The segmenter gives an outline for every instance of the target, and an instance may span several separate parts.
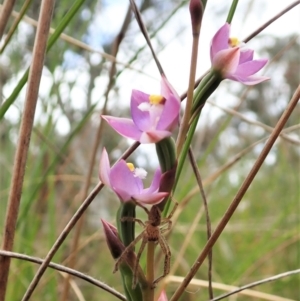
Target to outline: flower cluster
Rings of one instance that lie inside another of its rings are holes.
[[[131,98],[131,111],[132,119],[123,118],[119,118],[111,116],[102,116],[109,124],[115,130],[124,137],[131,138],[142,143],[157,143],[170,136],[175,128],[179,124],[180,98],[165,76],[162,76],[161,83],[161,95],[150,95],[137,90],[133,90]],[[110,165],[108,155],[104,148],[101,156],[99,174],[100,180],[114,191],[122,202],[134,201],[142,205],[155,205],[162,201],[168,194],[168,192],[159,192],[159,188],[163,186],[163,182],[161,170],[157,169],[154,175],[153,180],[149,188],[144,189],[142,179],[147,175],[144,170],[138,169],[122,160],[118,161],[112,168]]]
[[[160,151],[159,159],[163,172],[163,175],[160,168],[156,169],[151,183],[148,188],[144,188],[143,181],[147,174],[143,169],[137,168],[124,160],[120,160],[111,167],[106,149],[103,150],[100,160],[99,177],[103,184],[111,188],[116,194],[121,202],[117,217],[117,221],[118,229],[106,222],[102,220],[103,227],[107,243],[113,258],[121,263],[115,266],[115,271],[120,268],[122,276],[124,288],[128,295],[129,300],[141,300],[141,288],[137,284],[136,279],[141,284],[145,276],[141,273],[137,274],[138,268],[136,268],[138,264],[132,253],[125,251],[125,248],[135,241],[134,229],[135,213],[135,206],[138,205],[145,209],[144,205],[159,205],[156,212],[161,212],[165,202],[161,202],[168,197],[175,176],[176,164],[176,157],[174,154],[174,143],[171,143],[168,138],[179,123],[180,99],[178,95],[168,81],[165,76],[162,76],[161,85],[161,95],[150,95],[140,91],[133,90],[131,98],[131,111],[132,119],[122,118],[118,118],[110,116],[101,116],[107,121],[111,127],[124,137],[131,138],[141,143],[156,143]],[[167,300],[165,293],[162,293],[159,300],[163,301]],[[146,280],[147,285],[152,285],[153,279],[151,283]]]
[[[133,278],[131,274],[137,272],[135,260],[129,253],[135,240],[134,231],[134,221],[139,221],[135,217],[135,206],[159,205],[151,208],[162,211],[165,202],[173,186],[177,164],[176,153],[169,137],[179,124],[180,98],[165,76],[162,75],[161,84],[161,95],[150,95],[137,90],[132,91],[130,108],[132,119],[109,116],[102,116],[114,130],[123,136],[145,144],[155,142],[161,168],[156,169],[152,182],[148,188],[144,188],[143,181],[147,174],[143,169],[135,168],[131,163],[121,160],[111,167],[106,149],[103,150],[100,161],[99,177],[102,182],[113,190],[121,202],[117,223],[118,230],[112,225],[102,220],[107,242],[113,257],[117,260],[122,259],[121,271],[125,289],[130,296],[136,295],[129,300],[140,300],[141,288],[135,285],[136,274]],[[267,77],[256,75],[256,73],[266,65],[267,59],[253,60],[254,51],[239,44],[237,40],[229,38],[230,26],[227,22],[218,31],[212,39],[210,51],[212,70],[210,74],[216,78],[218,84],[224,79],[230,79],[248,85],[253,85],[265,81]],[[214,85],[208,93],[203,93],[199,102],[202,107],[207,98],[216,89]],[[168,301],[164,290],[159,297],[158,301]],[[142,284],[144,276],[142,272],[138,281]]]

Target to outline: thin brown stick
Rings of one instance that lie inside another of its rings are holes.
[[[157,67],[161,75],[165,74],[163,70],[162,66],[159,61],[154,50],[150,39],[146,28],[142,19],[141,13],[140,12],[134,0],[130,0],[132,10],[135,16],[140,29],[149,47],[152,54],[153,58],[155,61]]]
[[[243,291],[256,286],[270,282],[275,281],[279,279],[300,273],[300,269],[296,269],[298,270],[293,270],[279,274],[260,280],[256,281],[238,288],[239,289],[234,290],[230,292],[217,297],[211,300],[212,301],[216,301],[224,299],[232,295],[237,294]]]
[[[51,262],[50,261],[49,266],[49,267],[58,271],[69,274],[86,281],[110,293],[116,297],[121,300],[126,301],[126,300],[125,296],[124,296],[117,291],[110,287],[104,283],[92,277],[82,273],[76,270]],[[19,253],[0,250],[0,255],[3,256],[27,261],[39,264],[43,264],[43,259],[22,254]]]
[[[190,271],[176,291],[170,300],[171,301],[177,301],[180,297],[189,283],[195,275],[211,249],[221,234],[234,213],[239,204],[259,170],[272,147],[297,104],[299,100],[300,96],[300,84],[294,94],[287,108],[283,113],[281,117],[275,127],[270,137],[247,177],[241,186],[235,197],[218,225],[213,233],[211,237],[205,245],[203,250],[193,265]]]
[[[147,246],[146,273],[146,278],[149,283],[152,284],[154,283],[155,279],[154,259],[155,249],[156,246],[154,241],[148,241]],[[147,293],[146,293],[149,300],[153,301],[154,299],[154,289],[151,287],[147,289]]]
[[[272,127],[265,124],[259,121],[253,120],[252,120],[241,113],[234,109],[232,109],[221,106],[214,102],[208,99],[207,102],[208,103],[231,115],[236,117],[248,123],[248,124],[255,125],[262,128],[267,132],[271,133],[273,129]],[[285,131],[282,131],[279,136],[284,140],[285,140],[295,145],[300,145],[300,140],[293,138],[283,132]]]
[[[203,200],[204,210],[205,208],[205,213],[207,228],[207,239],[208,241],[211,236],[212,231],[211,228],[211,222],[208,208],[208,204],[201,177],[195,158],[192,151],[191,147],[190,146],[188,153],[190,162],[194,173],[196,177],[197,183]],[[211,248],[208,254],[208,281],[209,285],[208,286],[209,298],[212,299],[213,297],[212,276],[212,263],[213,253],[212,248]]]
[[[0,42],[4,32],[5,28],[8,22],[10,15],[13,10],[13,7],[15,3],[15,0],[6,0],[3,4],[0,15]]]
[[[177,155],[180,156],[182,148],[186,139],[186,136],[190,127],[189,122],[191,115],[193,102],[196,73],[197,64],[198,56],[199,40],[200,36],[201,24],[202,16],[196,31],[193,25],[192,28],[193,37],[192,44],[192,49],[190,66],[189,81],[188,85],[186,105],[181,123],[180,124],[178,136],[176,142],[176,147]]]
[[[273,23],[275,21],[281,17],[290,10],[296,6],[300,4],[300,0],[293,2],[291,5],[287,6],[287,7],[272,18],[266,22],[252,33],[243,40],[242,42],[246,43],[249,41],[261,32],[267,27]]]
[[[33,59],[29,75],[24,108],[23,117],[21,122],[19,138],[15,158],[11,185],[6,216],[2,249],[9,251],[13,250],[15,231],[18,215],[21,196],[24,177],[28,151],[31,135],[38,96],[39,87],[46,50],[48,34],[55,0],[47,1],[44,0],[42,3],[34,46],[33,51]],[[10,258],[6,257],[0,257],[0,301],[4,301],[5,297],[10,264]]]
[[[243,297],[251,297],[251,300],[255,300],[282,301],[296,301],[296,300],[279,296],[278,295],[270,294],[259,291],[252,289],[246,289],[236,293],[241,297],[240,300],[244,300]],[[208,282],[205,280],[197,279],[193,279],[188,288],[190,292],[192,288],[194,290],[196,289],[197,291],[202,288],[206,288],[208,286]],[[224,284],[224,283],[213,282],[213,287],[217,290],[223,290],[229,292],[240,288],[233,285]],[[165,281],[169,284],[181,283],[184,277],[174,276],[167,276]],[[285,273],[276,275],[275,277],[280,275],[286,277],[298,273],[299,270],[294,270]],[[272,279],[269,281],[265,281],[267,282],[274,281],[278,279]],[[213,300],[208,300],[211,301]]]
[[[187,93],[187,100],[185,109],[182,121],[180,125],[179,132],[176,142],[176,146],[177,154],[179,155],[181,151],[185,141],[186,137],[186,135],[190,127],[189,120],[190,120],[193,98],[195,82],[196,68],[196,62],[193,62],[193,59],[197,60],[198,45],[199,37],[197,39],[193,38],[193,45],[192,50],[193,48],[191,63],[190,77],[188,90]],[[196,58],[193,57],[196,56]]]
[[[8,32],[6,36],[3,44],[0,50],[0,54],[2,54],[2,53],[8,44],[11,38],[22,18],[29,6],[32,0],[25,0],[25,2],[24,2],[19,15],[18,18],[15,19]],[[11,9],[11,13],[12,11],[12,10],[13,6]],[[15,1],[11,1],[12,3]],[[0,17],[1,19],[2,17],[2,16]],[[0,39],[1,41],[1,37]]]

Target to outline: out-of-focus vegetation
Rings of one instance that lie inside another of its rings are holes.
[[[47,55],[29,153],[14,247],[14,251],[43,258],[71,217],[83,201],[82,194],[100,121],[101,110],[104,103],[112,63],[101,55],[60,38]],[[248,89],[239,84],[225,81],[210,100],[220,106],[236,110],[249,120],[244,120],[238,115],[223,111],[212,104],[206,105],[193,145],[209,202],[212,228],[216,226],[253,164],[270,133],[261,124],[274,127],[299,83],[299,40],[294,34],[278,38],[261,34],[255,41],[262,56],[271,58],[265,73],[272,78],[269,82]],[[299,178],[300,140],[299,123],[300,110],[298,105],[289,121],[285,133],[285,137],[279,138],[242,202],[238,210],[213,249],[213,278],[215,282],[239,286],[299,267]],[[105,188],[96,198],[85,215],[80,235],[75,268],[104,282],[123,292],[119,274],[112,274],[114,262],[107,248],[100,223],[100,217],[114,222],[119,200]],[[203,210],[201,198],[190,167],[187,163],[174,197],[179,203],[191,197],[174,224],[169,240],[173,256],[171,262],[180,261],[174,275],[184,276],[205,244],[206,239],[206,224],[204,215],[198,220],[182,257],[177,256],[198,214]],[[107,110],[110,115],[128,116],[130,92],[124,95],[124,91],[139,89],[134,80],[140,76],[150,79],[159,73],[140,74],[144,70],[150,70],[151,55],[139,33],[133,18],[126,28],[116,60],[125,64],[131,64],[130,68],[118,63],[110,92]],[[79,11],[69,23],[64,32],[71,37],[104,52],[113,53],[119,28],[114,25],[115,18],[125,17],[126,5],[104,1],[85,1]],[[31,61],[32,48],[36,29],[29,19],[23,19],[0,58],[0,99],[2,104],[8,98]],[[24,87],[1,121],[0,132],[1,147],[0,160],[0,235],[2,235],[15,151],[22,112],[25,92]],[[141,9],[158,54],[167,47],[171,37],[176,38],[174,32],[166,37],[166,33],[177,21],[177,14],[187,9],[187,1],[151,1],[143,1]],[[23,261],[12,259],[7,296],[8,301],[20,300],[37,269],[36,265]],[[90,191],[98,182],[98,167],[100,151],[104,145],[109,151],[112,160],[116,160],[131,143],[116,135],[106,124],[98,146],[97,157],[93,165],[93,174],[89,187]],[[59,300],[64,286],[64,274],[48,269],[35,291],[33,300]],[[298,301],[300,278],[296,274],[255,288],[260,291]],[[113,296],[83,281],[72,278],[73,283],[67,300],[80,300],[75,288],[79,289],[85,300],[116,300]],[[152,151],[144,147],[134,153],[131,159],[151,171],[158,165]],[[74,230],[55,256],[54,261],[67,265],[74,237]],[[57,1],[51,27],[56,28],[70,7],[70,1]],[[208,300],[207,288],[193,289],[187,290],[182,300]],[[25,16],[38,20],[40,1],[32,1]],[[247,148],[234,164],[211,181],[209,177]],[[181,26],[174,27],[180,41],[182,34],[189,34],[188,21]],[[206,263],[197,274],[197,279],[207,279]],[[215,15],[206,18],[226,18],[216,7],[209,11]],[[174,62],[167,62],[170,72],[180,73]],[[167,289],[168,296],[176,289],[177,284],[168,283]],[[254,297],[239,296],[229,300],[259,300]],[[21,10],[22,2],[18,0],[14,10]],[[215,289],[215,296],[224,292]],[[12,17],[8,26],[14,21]]]

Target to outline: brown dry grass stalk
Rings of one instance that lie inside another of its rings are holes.
[[[50,24],[55,0],[48,1],[44,0],[42,3],[33,52],[33,59],[29,75],[23,115],[21,123],[18,143],[16,152],[11,185],[6,216],[2,249],[9,251],[12,250],[14,242],[15,231],[18,215],[24,177],[28,151],[32,130],[41,76],[43,67]],[[0,301],[4,301],[5,297],[10,264],[10,258],[0,256]]]
[[[15,0],[6,0],[3,5],[1,10],[0,19],[0,41],[4,33],[5,28],[7,24],[15,3]]]
[[[49,267],[56,270],[64,273],[65,274],[69,274],[73,276],[81,279],[110,293],[120,300],[126,301],[126,300],[125,296],[124,296],[114,289],[102,282],[92,277],[80,272],[76,270],[71,269],[65,266],[53,262],[49,262]],[[39,258],[26,255],[14,252],[4,251],[0,250],[0,255],[11,258],[15,258],[21,260],[27,261],[38,264],[42,264],[43,260]]]

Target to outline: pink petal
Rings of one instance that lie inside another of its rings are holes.
[[[99,169],[99,177],[102,183],[108,186],[110,186],[110,181],[109,177],[110,173],[110,165],[108,155],[106,149],[104,148],[101,155]]]
[[[157,130],[168,130],[172,131],[174,127],[176,127],[177,126],[179,122],[180,104],[179,100],[173,95],[170,95],[166,100],[163,110],[158,123],[156,127]]]
[[[149,103],[149,95],[137,90],[133,90],[132,92],[131,99],[131,114],[133,121],[139,130],[140,129],[141,131],[145,131],[151,127],[151,123],[149,113],[148,111],[142,111],[137,107],[142,103]]]
[[[119,118],[110,116],[106,116],[102,115],[102,118],[107,121],[110,126],[121,135],[125,137],[133,139],[137,141],[139,141],[140,138],[142,133],[136,126],[131,119],[123,118]]]
[[[130,171],[125,161],[121,160],[112,167],[110,174],[110,180],[112,189],[114,190],[123,201],[130,201],[133,194],[135,195],[140,193],[141,192],[143,188],[143,184],[141,179],[137,177],[135,177],[133,173]]]
[[[158,168],[155,172],[152,182],[149,188],[143,190],[143,193],[148,193],[157,192],[159,188],[160,184],[160,182],[162,174],[160,168]]]
[[[228,40],[229,40],[230,29],[230,25],[227,23],[225,23],[217,32],[213,38],[211,45],[210,52],[211,61],[213,61],[216,54],[220,51],[229,48]]]
[[[253,59],[254,51],[250,49],[245,50],[241,49],[240,53],[240,57],[239,64],[240,64],[244,63],[248,61],[252,61]]]
[[[227,73],[228,74],[236,73],[235,72],[238,66],[240,54],[240,49],[237,47],[233,47],[235,48],[231,48],[224,50],[219,51],[215,56],[212,63],[214,69],[220,72],[222,72],[221,73],[223,77],[227,77]]]
[[[238,66],[238,67],[234,75],[241,77],[247,77],[256,73],[260,70],[267,64],[268,60],[266,59],[262,59],[260,60],[255,60],[246,62]]]
[[[150,126],[146,129],[144,130],[147,131],[153,129],[157,129],[157,126],[162,114],[165,105],[163,104],[154,104],[156,105],[151,105],[151,107],[149,111],[150,115]]]
[[[145,102],[149,102],[149,94],[147,94],[141,91],[137,90],[132,90],[131,98],[131,102],[132,102],[136,103],[136,107],[137,106],[142,103]]]
[[[168,131],[161,131],[153,130],[151,131],[143,132],[140,137],[139,142],[144,144],[151,143],[156,143],[167,137],[171,136],[172,133]]]
[[[169,194],[165,192],[156,192],[158,193],[141,194],[133,195],[133,198],[138,202],[144,204],[154,205],[159,203]]]
[[[232,75],[228,77],[229,79],[237,81],[242,83],[246,85],[255,85],[262,82],[270,79],[269,77],[261,76],[253,76],[245,77],[245,78],[234,75]]]
[[[167,296],[165,292],[166,291],[162,291],[157,301],[168,301]]]
[[[161,95],[167,99],[169,98],[172,93],[179,101],[180,98],[176,91],[175,90],[164,75],[162,75],[161,82]]]

